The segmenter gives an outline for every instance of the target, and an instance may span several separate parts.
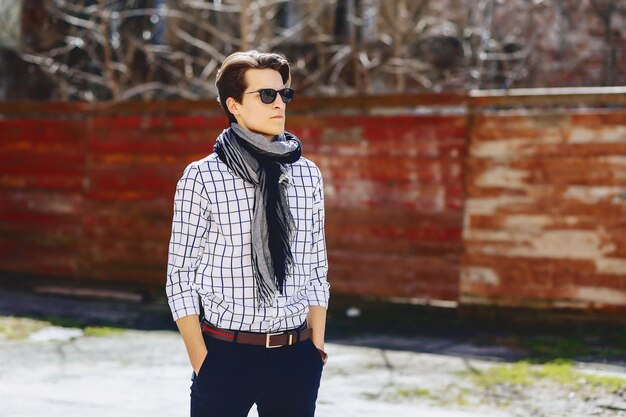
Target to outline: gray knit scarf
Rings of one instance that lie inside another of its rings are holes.
[[[277,289],[282,295],[286,276],[290,274],[293,266],[293,258],[291,246],[295,230],[295,223],[288,204],[287,191],[290,184],[290,179],[286,165],[296,162],[300,158],[302,149],[300,141],[292,134],[285,132],[275,137],[275,141],[270,141],[262,135],[252,132],[233,122],[230,128],[223,131],[218,137],[214,149],[219,158],[223,162],[238,176],[255,187],[252,223],[252,251],[253,271],[256,287],[257,302],[260,308],[266,305],[272,305]]]

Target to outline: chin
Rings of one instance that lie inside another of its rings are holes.
[[[257,123],[245,124],[245,127],[240,123],[243,127],[253,132],[259,134],[266,136],[273,136],[278,135],[284,132],[285,128],[285,119],[268,119],[263,122],[258,120]]]
[[[266,136],[270,135],[275,136],[273,135],[278,135],[284,132],[284,125],[280,127],[266,127],[262,129],[255,130],[256,132]]]

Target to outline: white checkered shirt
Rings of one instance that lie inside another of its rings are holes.
[[[244,181],[232,171],[214,153],[187,166],[177,185],[174,202],[174,212],[169,250],[166,291],[174,320],[188,315],[199,314],[201,304],[207,320],[217,327],[234,330],[257,332],[275,332],[296,328],[304,322],[311,305],[328,307],[330,285],[326,279],[328,267],[324,231],[324,193],[321,173],[315,164],[303,157],[294,163],[287,165],[291,178],[288,190],[288,199],[297,230],[291,247],[294,259],[293,273],[285,279],[283,295],[277,292],[273,307],[257,308],[252,265],[251,229],[254,198],[254,186]]]

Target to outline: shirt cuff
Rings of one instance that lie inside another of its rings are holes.
[[[175,297],[170,298],[168,302],[172,313],[173,320],[175,321],[183,317],[191,315],[200,315],[199,300],[194,294],[190,293],[188,294],[182,295]]]
[[[330,290],[329,292],[330,284],[326,282],[322,284],[310,284],[307,289],[307,295],[309,302],[309,306],[320,306],[328,308],[330,295]]]

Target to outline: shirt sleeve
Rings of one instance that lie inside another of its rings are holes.
[[[186,316],[200,313],[198,294],[195,290],[195,277],[198,266],[202,257],[206,241],[207,221],[209,213],[208,197],[198,168],[190,164],[185,170],[181,178],[177,183],[174,200],[174,211],[172,223],[172,230],[169,245],[166,290],[168,301],[174,320]]]
[[[310,306],[322,306],[328,308],[330,295],[330,285],[327,281],[328,265],[324,227],[325,220],[324,193],[323,179],[320,172],[319,181],[314,191],[313,214],[313,220],[312,233],[313,237],[311,251],[311,260],[313,265],[309,282],[307,286],[307,294]]]

